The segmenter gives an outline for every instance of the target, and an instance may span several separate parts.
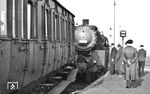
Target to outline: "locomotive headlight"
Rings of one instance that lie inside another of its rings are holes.
[[[96,63],[96,60],[93,60],[93,63]]]

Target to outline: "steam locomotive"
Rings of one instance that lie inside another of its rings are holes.
[[[37,86],[37,88],[49,87],[52,86],[52,87],[56,85],[54,81],[48,84],[43,84],[47,78],[48,81],[56,79],[56,75],[50,76],[46,76],[50,73],[59,69],[74,60],[75,49],[74,40],[74,14],[72,13],[58,2],[57,0],[0,0],[0,94],[8,94],[12,93],[16,91],[16,94],[41,94],[33,92],[33,87]]]
[[[103,71],[104,72],[106,71],[108,66],[109,50],[109,43],[107,38],[98,31],[97,27],[93,25],[88,25],[89,21],[88,19],[84,19],[83,21],[83,25],[76,26],[75,33],[75,37],[76,55],[76,65],[79,69],[79,76],[81,73],[81,77],[84,74],[89,77],[85,77],[89,79],[86,79],[91,81],[95,79],[92,78],[95,78],[99,76],[99,73]],[[94,77],[91,75],[95,74]]]

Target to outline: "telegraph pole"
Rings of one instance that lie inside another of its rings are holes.
[[[116,1],[114,0],[114,46],[115,44],[115,11]]]

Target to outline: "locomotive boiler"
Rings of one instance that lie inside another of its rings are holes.
[[[93,80],[91,79],[99,76],[98,74],[103,71],[104,73],[107,69],[108,64],[109,46],[108,39],[98,31],[97,27],[93,25],[89,25],[87,19],[86,19],[84,20],[83,21],[83,25],[76,26],[75,33],[75,38],[76,56],[76,64],[79,69],[79,74],[87,74],[85,75],[89,77],[85,77],[90,79],[87,80]],[[90,73],[94,74],[95,77],[89,76]]]

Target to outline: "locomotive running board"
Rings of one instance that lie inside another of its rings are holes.
[[[52,90],[47,93],[48,94],[60,94],[70,83],[75,81],[76,80],[76,76],[78,71],[78,69],[73,69],[70,73],[67,79],[67,80],[60,81],[62,82],[60,83],[52,89]]]

